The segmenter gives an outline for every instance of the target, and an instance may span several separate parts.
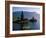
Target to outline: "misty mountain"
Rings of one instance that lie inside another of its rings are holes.
[[[37,18],[38,20],[40,18],[40,14],[35,13],[37,12],[33,12],[23,11],[16,11],[17,12],[13,12],[13,16],[20,17],[21,19],[21,13],[23,12],[24,16],[24,18],[31,19],[33,16]]]

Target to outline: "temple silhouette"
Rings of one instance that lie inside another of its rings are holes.
[[[24,18],[24,14],[22,10],[21,15],[20,21],[18,16],[18,20],[12,22],[15,23],[21,24],[21,30],[25,30],[23,28],[24,23],[33,22],[31,23],[36,22],[37,22],[37,18],[36,20],[34,16],[33,15],[32,19],[28,20],[27,18]]]

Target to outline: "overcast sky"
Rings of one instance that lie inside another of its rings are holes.
[[[13,9],[13,12],[18,11],[26,11],[31,12],[35,12],[39,14],[40,12],[40,8],[36,8],[24,7],[13,7],[12,11]]]
[[[13,7],[12,11],[13,9],[13,12],[17,11],[26,11],[26,13],[24,12],[24,17],[29,19],[33,16],[35,15],[36,16],[38,15],[35,14],[40,14],[40,8],[35,8],[23,7]],[[21,13],[17,13],[14,15],[19,15],[20,17]],[[37,17],[38,18],[40,16]],[[28,11],[28,12],[27,13],[27,11]],[[32,15],[32,14],[33,14],[33,15]]]

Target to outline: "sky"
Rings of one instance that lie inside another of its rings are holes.
[[[31,12],[35,12],[39,14],[40,14],[40,8],[36,8],[24,7],[13,7],[12,11],[13,9],[13,12],[18,11],[26,11]]]
[[[31,8],[31,7],[14,7],[12,8],[13,12],[16,12],[16,11],[26,11],[26,13],[24,12],[24,16],[25,18],[31,19],[32,16],[36,17],[38,19],[39,18],[39,15],[37,16],[36,14],[39,14],[40,13],[40,8]],[[15,15],[21,15],[21,13],[17,13]],[[33,14],[33,15],[32,15]]]

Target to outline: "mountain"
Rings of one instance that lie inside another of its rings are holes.
[[[35,17],[39,19],[40,17],[40,15],[35,12],[33,12],[23,11],[24,17],[25,18],[30,19],[34,16],[37,16]],[[21,15],[22,11],[15,11],[17,12],[13,12],[13,16],[20,17],[21,19]]]

